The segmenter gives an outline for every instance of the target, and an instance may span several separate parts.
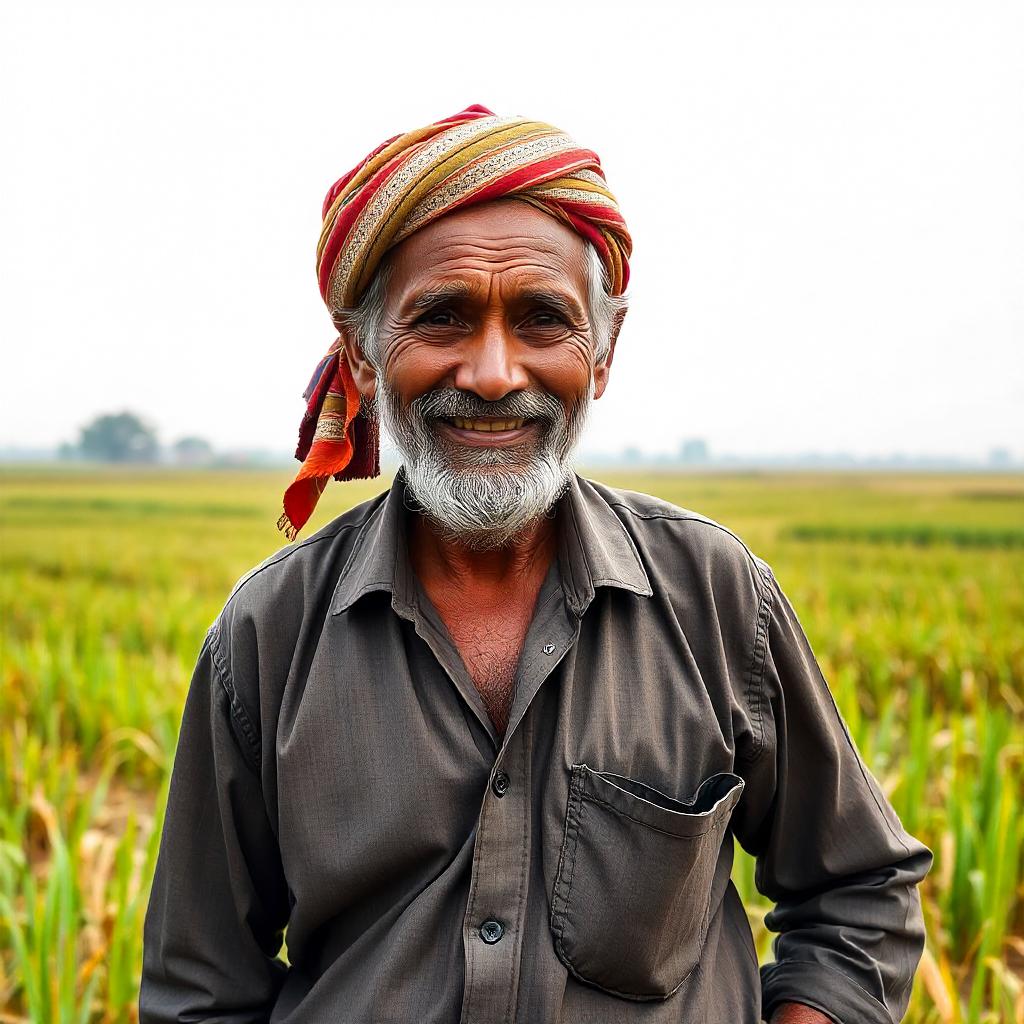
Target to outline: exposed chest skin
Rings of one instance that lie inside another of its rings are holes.
[[[411,534],[410,555],[420,582],[450,635],[498,733],[504,736],[513,699],[518,661],[544,579],[557,550],[552,520],[543,520],[506,549],[480,553],[461,550],[455,545],[442,543],[418,518]]]
[[[467,670],[499,735],[503,735],[508,721],[514,690],[517,664],[543,578],[530,576],[511,588],[502,588],[501,593],[480,584],[455,589],[441,580],[425,581],[425,588],[460,653]]]

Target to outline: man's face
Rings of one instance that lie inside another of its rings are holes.
[[[586,256],[583,239],[552,217],[524,203],[507,201],[485,204],[446,216],[412,235],[393,250],[382,323],[377,341],[378,369],[359,357],[350,338],[346,349],[361,393],[375,397],[381,420],[402,453],[409,486],[427,513],[447,532],[476,547],[491,547],[502,543],[552,505],[571,478],[569,459],[579,439],[591,398],[604,393],[611,354],[594,367],[594,335],[588,319]]]

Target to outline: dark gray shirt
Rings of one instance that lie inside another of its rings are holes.
[[[210,1021],[621,1024],[628,1021],[747,1024],[789,999],[815,1007],[843,1024],[898,1021],[905,1011],[925,936],[917,885],[931,865],[931,851],[907,833],[854,748],[796,615],[769,568],[724,526],[658,499],[576,477],[558,508],[559,552],[542,587],[519,662],[508,729],[499,739],[456,647],[411,569],[406,549],[407,504],[401,471],[390,489],[265,561],[239,580],[202,644],[185,707],[145,932],[141,1022]],[[757,858],[757,886],[775,905],[766,922],[776,932],[775,962],[758,969],[751,933],[730,873],[734,838]],[[276,959],[286,925],[289,968]]]

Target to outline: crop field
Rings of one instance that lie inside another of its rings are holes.
[[[77,1022],[135,1020],[142,926],[181,708],[203,636],[239,576],[285,543],[274,526],[288,472],[0,468],[0,655],[0,1021]],[[914,1022],[1010,1022],[1024,1019],[1024,476],[893,474],[601,474],[608,483],[652,493],[719,520],[770,563],[800,618],[856,743],[909,830],[932,848],[936,862],[922,889],[929,935],[907,1019]],[[379,481],[329,486],[304,536],[388,484]],[[734,870],[763,960],[773,956],[751,860],[741,853]]]

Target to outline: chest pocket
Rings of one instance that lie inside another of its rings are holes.
[[[551,926],[558,956],[576,978],[619,996],[639,1000],[665,999],[680,987],[698,963],[712,911],[712,883],[729,818],[742,793],[745,781],[730,772],[705,778],[690,801],[679,801],[636,781],[580,764],[572,766],[564,835],[551,902]]]

